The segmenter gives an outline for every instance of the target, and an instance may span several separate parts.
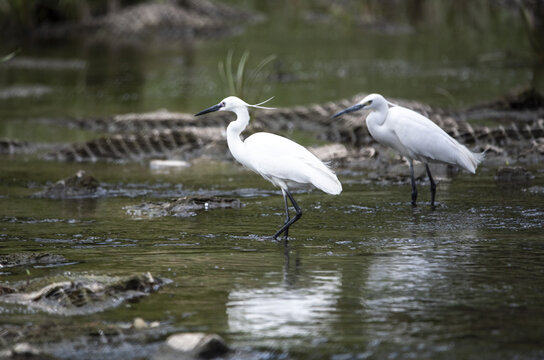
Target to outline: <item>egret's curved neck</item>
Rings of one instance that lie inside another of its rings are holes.
[[[384,102],[379,102],[369,115],[367,116],[366,121],[367,125],[369,128],[383,125],[387,117],[389,109],[387,102],[383,101]]]
[[[244,154],[243,150],[244,144],[240,136],[242,132],[247,126],[249,122],[249,114],[247,108],[243,107],[239,107],[232,111],[237,115],[237,119],[229,124],[227,128],[227,141],[229,149],[232,154],[237,161],[243,162],[243,158]]]

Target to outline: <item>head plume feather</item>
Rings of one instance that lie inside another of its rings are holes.
[[[246,105],[249,107],[250,107],[262,109],[267,109],[272,110],[276,108],[268,107],[259,106],[268,102],[274,98],[274,96],[273,96],[268,99],[264,101],[253,105],[249,104]]]

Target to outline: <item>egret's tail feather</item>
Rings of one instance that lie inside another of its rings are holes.
[[[327,168],[327,172],[319,169],[315,169],[315,176],[310,176],[311,182],[314,186],[326,193],[333,195],[339,195],[342,191],[342,186],[340,182],[336,176],[331,170]]]
[[[476,163],[475,162],[476,167],[484,160],[486,155],[485,156],[485,151],[478,153],[472,153]]]
[[[479,164],[484,160],[485,156],[485,152],[478,153],[472,152],[462,145],[460,145],[462,148],[461,154],[458,164],[466,170],[474,174]]]
[[[327,181],[322,181],[325,179],[320,179],[320,181],[312,184],[315,186],[324,192],[333,195],[339,195],[342,191],[342,186],[340,182],[335,178],[336,179],[331,179]]]

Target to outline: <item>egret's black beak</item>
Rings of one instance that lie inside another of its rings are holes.
[[[348,113],[362,109],[365,106],[361,104],[357,104],[348,108],[333,115],[333,119],[334,118],[341,116],[343,114]]]
[[[202,115],[208,113],[217,111],[222,107],[223,107],[222,103],[215,105],[211,107],[201,111],[194,115],[197,116]]]

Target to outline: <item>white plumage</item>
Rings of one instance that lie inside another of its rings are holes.
[[[393,148],[408,159],[410,166],[412,186],[412,204],[416,205],[417,193],[413,171],[413,160],[418,160],[425,164],[428,176],[431,183],[431,203],[434,207],[436,186],[428,166],[428,162],[438,162],[458,166],[474,174],[478,165],[484,159],[484,153],[473,153],[449,135],[428,118],[412,110],[390,103],[382,96],[378,94],[370,94],[357,104],[334,115],[336,117],[349,112],[360,110],[371,110],[366,119],[366,123],[371,136],[380,143]]]
[[[233,111],[237,116],[236,120],[230,123],[227,128],[227,142],[232,155],[241,164],[259,174],[275,185],[281,188],[284,198],[286,213],[286,220],[283,226],[275,233],[274,238],[283,233],[287,239],[289,227],[302,216],[302,212],[290,193],[289,188],[290,183],[311,184],[328,194],[339,195],[342,190],[341,184],[331,169],[330,169],[314,155],[302,146],[286,138],[273,134],[262,132],[251,135],[244,142],[241,138],[241,133],[248,126],[249,118],[248,107],[264,108],[258,105],[249,105],[239,98],[231,96],[224,99],[220,103],[198,113],[197,116],[214,111]],[[296,209],[296,214],[291,220],[288,210],[287,197]]]
[[[289,182],[303,184],[311,184],[323,191],[329,194],[338,195],[342,190],[341,184],[334,173],[314,155],[302,146],[286,138],[273,134],[261,132],[252,135],[243,142],[245,150],[242,154],[237,155],[236,159],[250,169],[260,174],[275,185],[287,191]]]

